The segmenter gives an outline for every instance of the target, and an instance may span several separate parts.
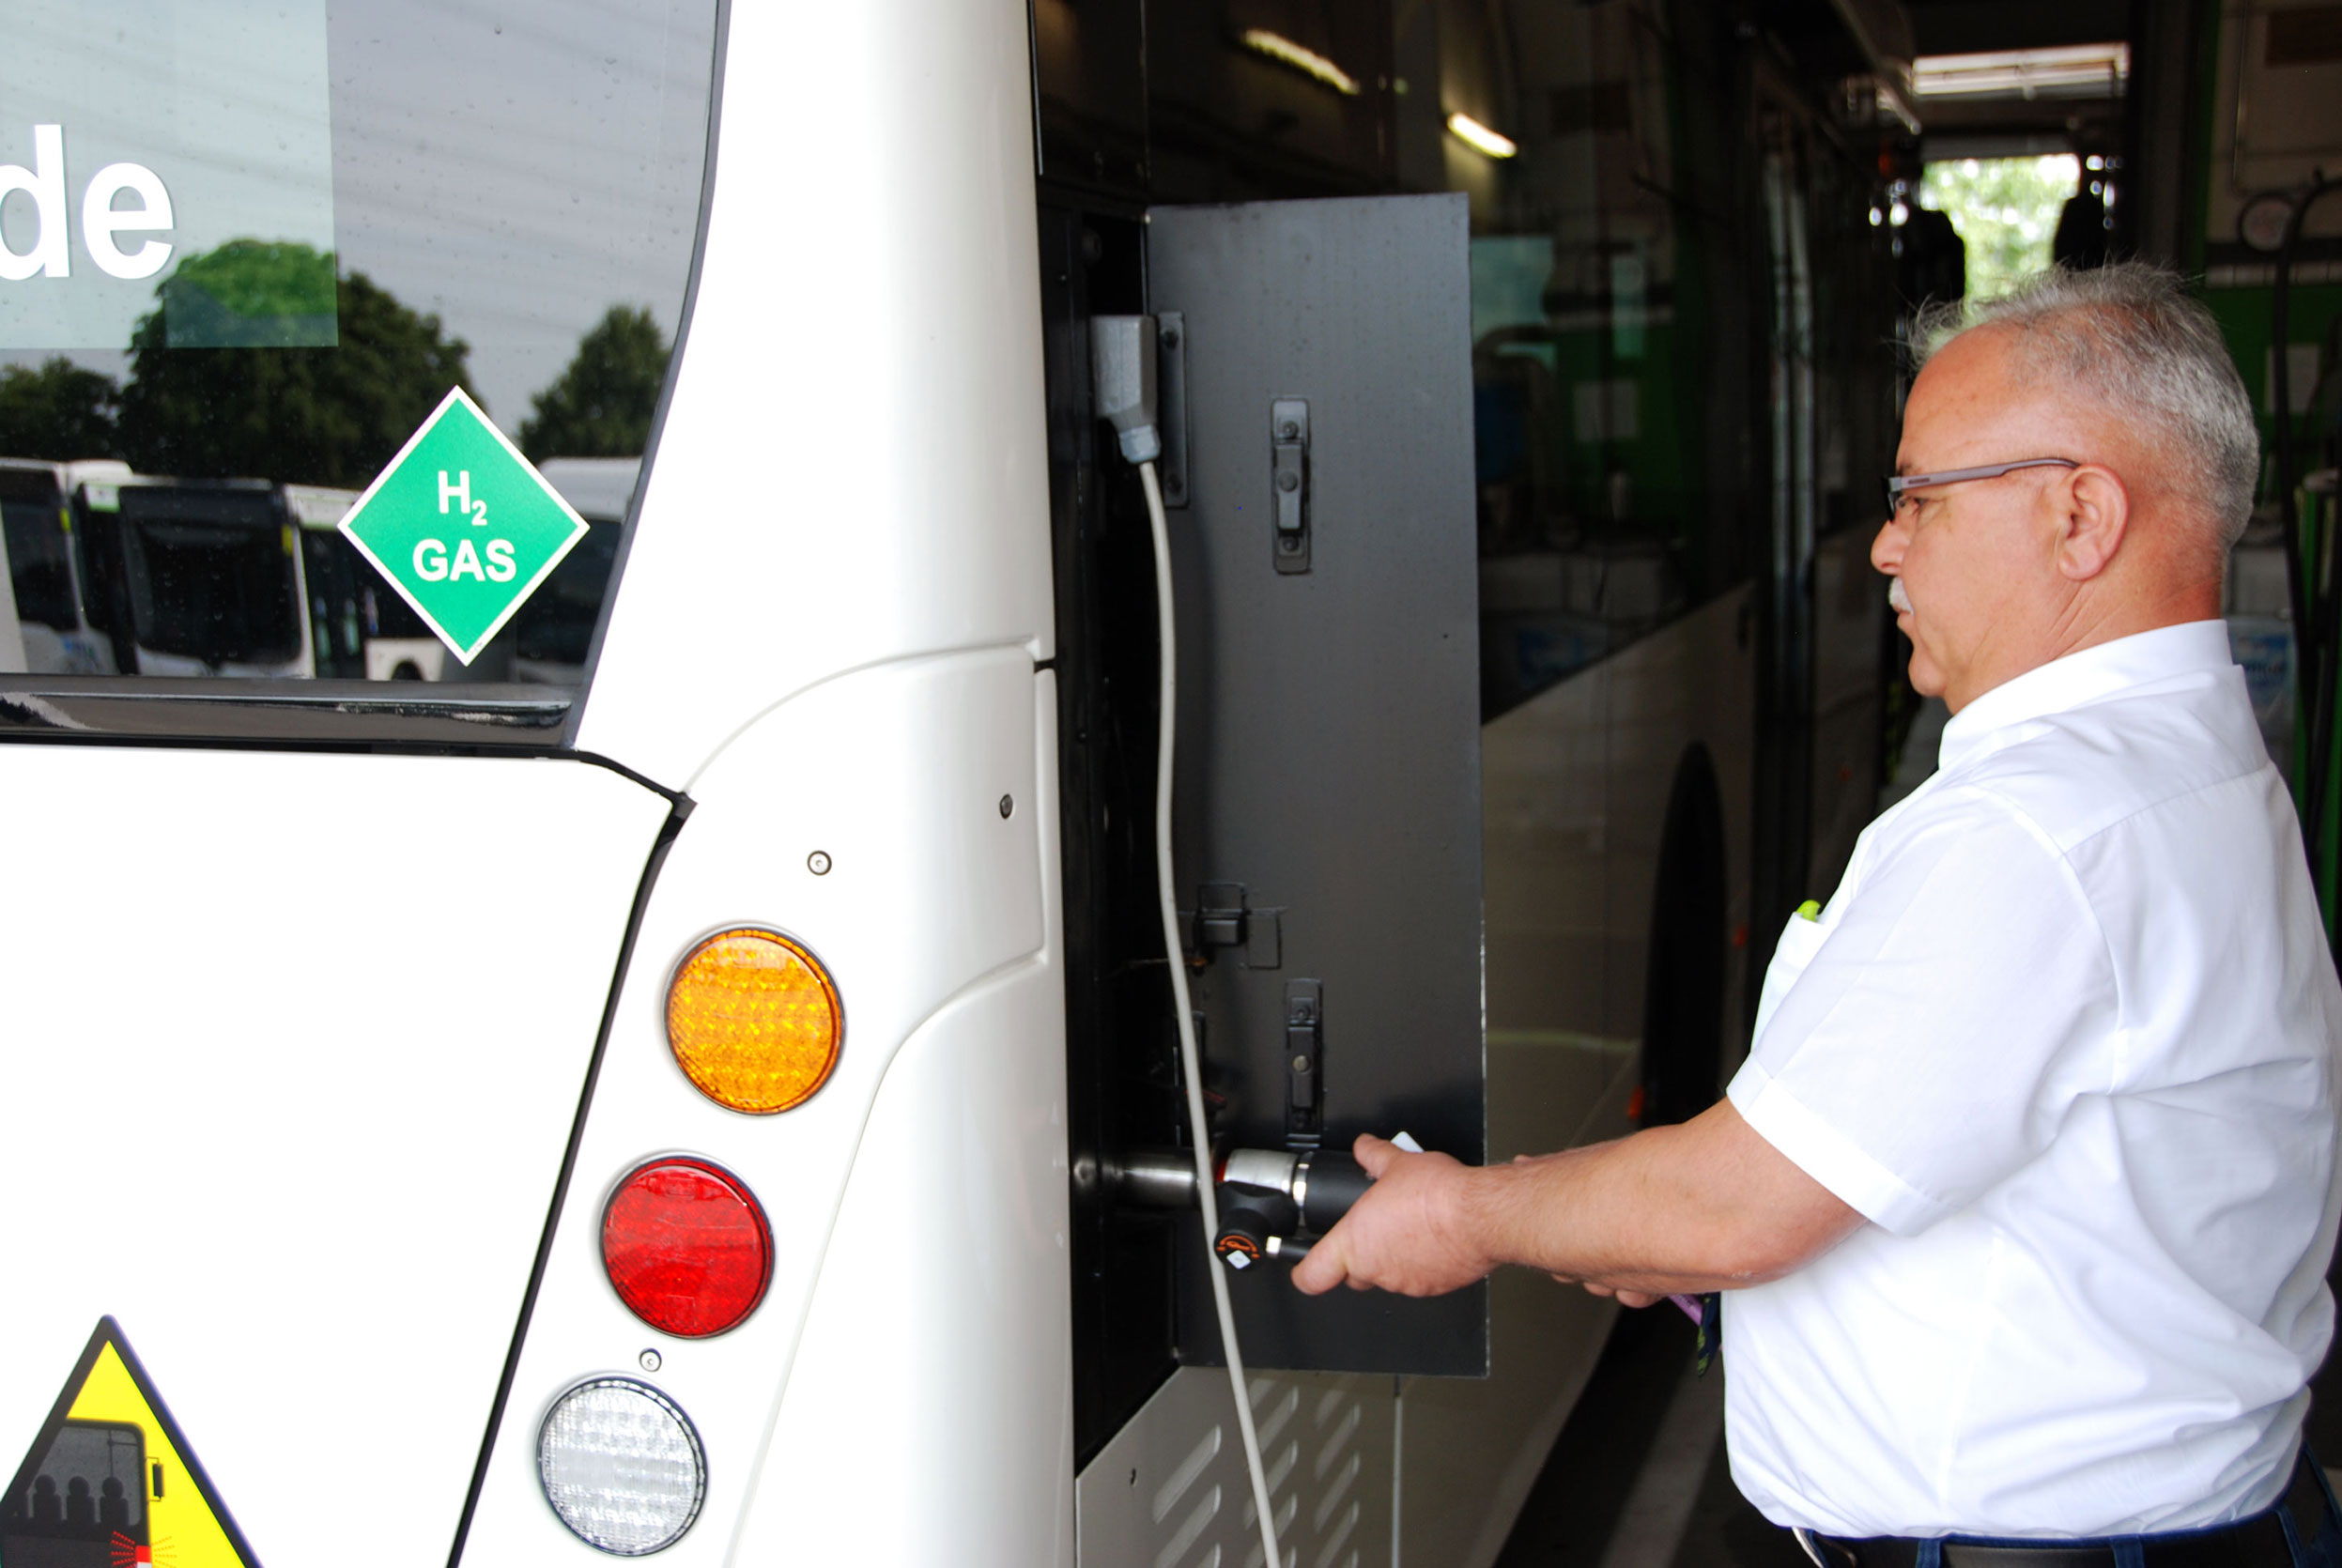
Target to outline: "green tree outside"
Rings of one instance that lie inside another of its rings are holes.
[[[532,461],[551,457],[638,456],[644,451],[671,350],[647,307],[613,306],[580,341],[576,356],[557,379],[532,400],[532,413],[521,425],[517,443]]]
[[[118,387],[109,376],[80,367],[62,356],[50,358],[37,369],[12,365],[0,370],[0,455],[60,461],[116,455]]]
[[[2053,242],[2064,202],[2075,193],[2080,172],[2079,161],[2071,155],[1932,162],[1924,168],[1919,190],[1920,205],[1947,213],[1966,247],[1967,298],[1989,299],[2008,293],[2020,281],[2051,266]]]
[[[356,488],[368,484],[454,386],[467,384],[469,345],[446,335],[437,315],[417,314],[361,273],[343,273],[335,283],[337,347],[170,347],[173,282],[189,275],[214,302],[259,301],[280,297],[284,279],[305,277],[323,253],[293,255],[303,247],[239,241],[187,262],[158,291],[159,308],[141,319],[131,338],[132,375],[119,400],[119,453],[142,471],[202,478],[244,476]]]

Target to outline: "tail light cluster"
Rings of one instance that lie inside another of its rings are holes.
[[[773,931],[744,927],[712,935],[690,949],[670,981],[665,1011],[669,1043],[680,1068],[702,1095],[736,1112],[770,1115],[803,1104],[826,1082],[838,1060],[844,1025],[837,989],[826,971],[804,946]],[[686,1340],[719,1335],[744,1322],[761,1303],[774,1270],[772,1233],[760,1201],[739,1176],[704,1159],[671,1155],[642,1162],[619,1181],[603,1212],[601,1248],[604,1268],[618,1297],[644,1324]],[[605,1376],[582,1380],[557,1400],[539,1432],[540,1482],[556,1514],[580,1540],[615,1556],[643,1556],[670,1545],[688,1530],[705,1496],[706,1458],[688,1415],[662,1391],[636,1378]]]
[[[673,1157],[639,1166],[619,1187],[605,1210],[601,1240],[605,1269],[622,1299],[642,1321],[670,1335],[697,1339],[721,1333],[744,1320],[761,1301],[772,1272],[772,1236],[762,1207],[738,1177],[706,1161]]]
[[[768,930],[742,929],[724,931],[701,941],[686,957],[670,982],[666,1013],[669,1042],[683,1071],[704,1095],[732,1110],[762,1115],[790,1110],[817,1093],[835,1067],[842,1034],[842,1014],[836,988],[824,968],[800,945]]]
[[[695,1520],[705,1494],[705,1457],[696,1431],[681,1408],[652,1386],[631,1378],[603,1377],[581,1382],[556,1401],[540,1430],[539,1475],[549,1502],[564,1524],[588,1544],[616,1556],[651,1555],[680,1540]]]

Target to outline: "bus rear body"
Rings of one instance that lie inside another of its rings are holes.
[[[174,482],[119,484],[125,522],[112,669],[0,674],[0,792],[29,819],[1,932],[0,1163],[33,1236],[0,1312],[0,1469],[28,1511],[95,1330],[118,1334],[246,1561],[728,1562],[1238,1564],[1256,1545],[1195,1219],[1135,1203],[1120,1174],[1184,1142],[1152,870],[1153,590],[1134,483],[1089,414],[1087,320],[1143,312],[1191,334],[1177,576],[1183,619],[1179,880],[1211,1090],[1229,1141],[1294,1148],[1413,1128],[1475,1161],[1589,1141],[1704,1103],[1741,1048],[1749,977],[1773,907],[1825,871],[1874,765],[1857,744],[1880,607],[1832,591],[1866,451],[1814,456],[1810,379],[1872,324],[1872,251],[1805,243],[1803,196],[1845,180],[1817,91],[1694,7],[1591,6],[1495,52],[1482,8],[1441,5],[1436,27],[1265,2],[1230,30],[1213,7],[906,0],[799,8],[643,0],[591,10],[516,0],[444,13],[351,0],[126,36],[85,0],[46,0],[43,41],[0,69],[0,152],[40,194],[0,243],[59,269],[0,284],[0,352],[118,370],[121,457]],[[1239,1317],[1282,1536],[1310,1564],[1488,1562],[1591,1368],[1614,1309],[1544,1280],[1506,1276],[1446,1303],[1298,1302],[1277,1268],[1240,1282]],[[511,502],[566,507],[577,537],[471,643],[427,585],[340,550],[411,453],[494,541]],[[287,591],[270,600],[215,561],[180,590],[162,556],[223,523],[160,514],[231,494],[275,517]],[[1298,571],[1267,528],[1282,404],[1309,402],[1312,548]],[[1455,139],[1446,92],[1533,102],[1515,175]],[[464,466],[417,444],[457,386],[498,433]],[[732,1228],[661,1253],[662,1214]],[[1658,161],[1622,185],[1602,160],[1634,146]]]

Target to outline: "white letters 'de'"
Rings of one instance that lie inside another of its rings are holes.
[[[36,216],[35,240],[30,252],[16,253],[0,235],[0,281],[22,282],[39,274],[55,279],[69,276],[69,232],[65,203],[63,135],[59,125],[35,125],[33,167],[0,163],[0,204],[11,192],[23,191],[32,196]]]
[[[116,232],[167,230],[174,226],[172,202],[160,177],[151,170],[137,163],[116,162],[99,171],[85,190],[82,208],[85,243],[94,262],[111,277],[136,281],[155,275],[168,261],[175,247],[160,240],[145,240],[134,253],[125,253],[115,241]],[[134,192],[143,206],[116,211],[112,205],[117,192]]]
[[[489,580],[501,583],[513,581],[516,575],[516,567],[512,541],[501,538],[493,538],[486,545],[486,573]]]
[[[413,550],[412,564],[415,575],[425,581],[443,581],[448,576],[445,546],[440,540],[426,538],[418,542]]]

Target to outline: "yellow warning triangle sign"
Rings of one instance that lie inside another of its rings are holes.
[[[107,1315],[100,1323],[0,1504],[0,1568],[260,1568],[116,1321]]]

